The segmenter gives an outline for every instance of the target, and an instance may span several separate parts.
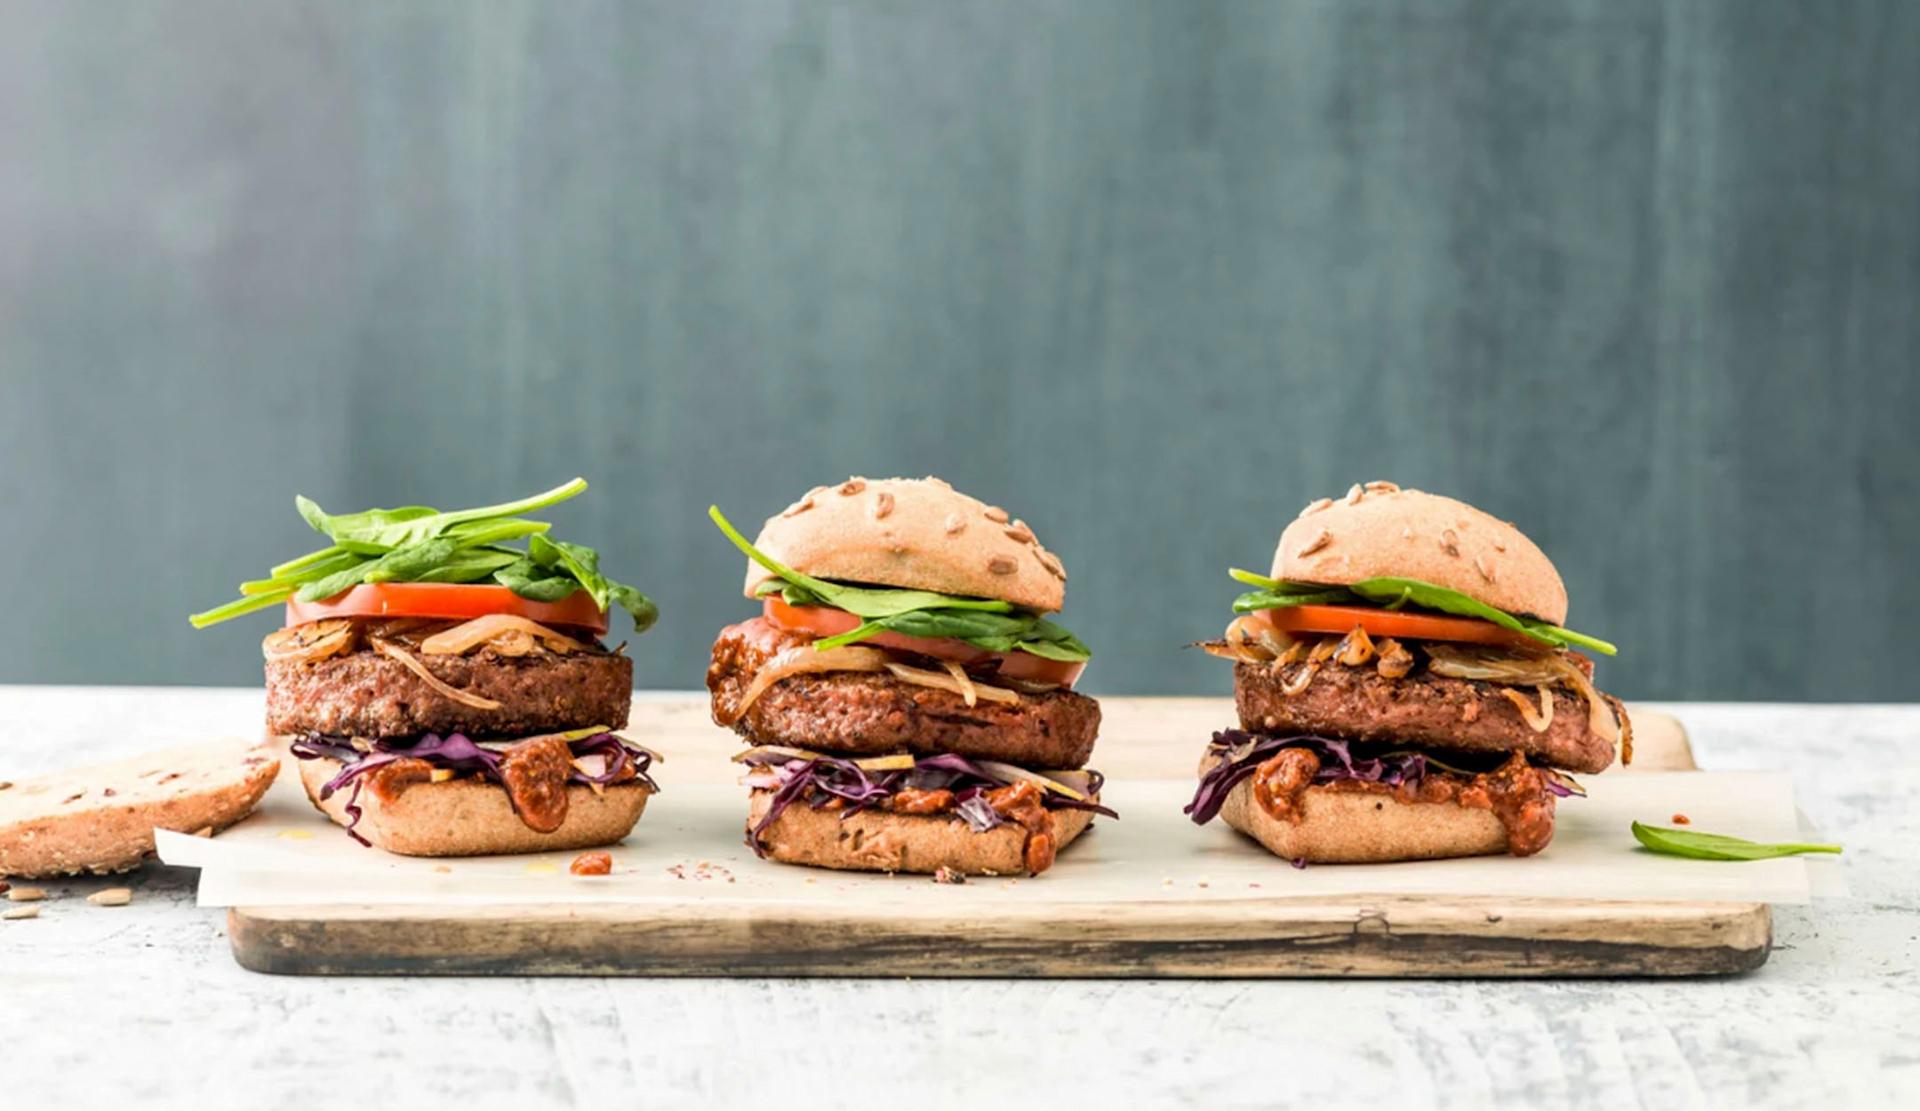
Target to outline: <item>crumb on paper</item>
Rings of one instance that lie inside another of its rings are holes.
[[[16,921],[37,918],[41,908],[37,905],[24,905],[10,908],[0,914],[0,920]]]
[[[16,886],[7,891],[7,900],[18,903],[36,902],[46,898],[47,894],[44,889],[33,886]]]
[[[125,887],[116,887],[102,890],[89,895],[86,901],[91,905],[103,907],[118,907],[128,905],[132,900],[132,890]]]
[[[277,837],[288,840],[301,841],[310,840],[315,836],[312,830],[295,828],[282,830],[277,833]]]
[[[958,885],[967,883],[967,876],[947,866],[942,865],[933,873],[932,880],[935,884]]]
[[[589,851],[577,855],[569,865],[569,873],[578,876],[606,876],[612,872],[612,857],[607,851]]]
[[[450,865],[443,864],[439,864],[434,866],[432,870],[436,873],[443,874],[450,874],[453,870]]]
[[[1678,825],[1690,825],[1690,819],[1685,813],[1674,813],[1671,819],[1672,823]]]
[[[666,870],[670,875],[682,880],[735,882],[735,878],[729,869],[721,865],[715,865],[708,861],[700,861],[691,865],[681,863],[670,866]]]
[[[536,861],[526,864],[524,870],[530,874],[556,874],[560,871],[554,863],[547,861]]]

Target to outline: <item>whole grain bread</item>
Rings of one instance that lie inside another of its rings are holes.
[[[0,876],[39,877],[85,873],[102,874],[131,870],[154,852],[154,829],[192,833],[223,829],[250,814],[279,771],[279,757],[273,749],[233,740],[168,749],[112,763],[85,767],[0,785]]]
[[[652,790],[636,781],[606,787],[601,794],[581,784],[567,787],[568,807],[564,824],[549,834],[529,829],[511,807],[505,788],[470,776],[444,782],[411,784],[394,801],[382,801],[372,790],[361,790],[357,802],[362,814],[353,830],[376,847],[399,855],[445,857],[568,850],[613,844],[628,835],[640,818]],[[298,761],[301,782],[314,806],[343,827],[351,820],[345,809],[352,789],[341,789],[322,801],[319,790],[343,767],[339,761],[324,758]]]
[[[1499,854],[1508,851],[1507,831],[1490,811],[1447,803],[1404,803],[1390,797],[1369,793],[1347,793],[1308,786],[1299,802],[1305,818],[1297,824],[1274,817],[1254,801],[1251,781],[1243,781],[1230,791],[1218,815],[1229,826],[1250,837],[1280,857],[1311,863],[1376,863]]]
[[[842,870],[932,874],[942,868],[968,875],[1024,875],[1027,830],[1011,823],[977,834],[963,821],[947,815],[904,815],[871,809],[843,818],[843,811],[814,808],[804,804],[790,805],[760,836],[768,859]],[[1056,855],[1088,828],[1093,814],[1078,810],[1053,811]],[[763,819],[771,805],[773,793],[758,789],[751,794],[748,829]]]

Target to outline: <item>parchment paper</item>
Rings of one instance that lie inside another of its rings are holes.
[[[1547,850],[1532,858],[1493,857],[1401,864],[1294,868],[1218,822],[1197,828],[1180,812],[1193,790],[1192,780],[1110,781],[1104,800],[1121,814],[1120,821],[1101,819],[1040,878],[977,878],[964,886],[936,885],[923,876],[883,876],[828,871],[759,861],[742,842],[746,791],[733,785],[665,782],[630,839],[611,850],[616,865],[610,877],[574,877],[566,870],[575,852],[441,860],[397,857],[359,845],[310,807],[293,776],[283,774],[257,814],[213,840],[161,832],[157,846],[166,863],[203,869],[198,899],[203,906],[740,903],[764,905],[849,899],[863,906],[986,906],[1000,902],[1083,904],[1408,894],[1610,900],[1803,902],[1838,889],[1838,865],[1815,869],[1827,879],[1811,881],[1808,861],[1705,862],[1656,855],[1639,848],[1628,830],[1632,820],[1670,826],[1676,812],[1689,816],[1693,828],[1763,840],[1793,840],[1803,835],[1787,776],[1767,773],[1679,772],[1586,777],[1589,798],[1561,799],[1556,838]]]

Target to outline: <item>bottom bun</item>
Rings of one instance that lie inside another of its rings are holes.
[[[1304,819],[1296,823],[1274,817],[1254,801],[1251,781],[1243,781],[1229,792],[1218,814],[1226,824],[1255,840],[1281,858],[1312,863],[1377,863],[1486,855],[1508,852],[1507,830],[1491,811],[1448,803],[1404,802],[1379,792],[1307,787],[1299,800]]]
[[[804,803],[794,803],[759,835],[765,856],[776,861],[836,869],[898,873],[934,873],[943,868],[967,875],[1012,875],[1026,873],[1027,830],[1011,823],[977,834],[964,821],[948,815],[902,815],[875,809],[843,817],[841,810],[816,809]],[[1085,810],[1052,810],[1056,855],[1087,829],[1094,814]],[[754,790],[751,796],[748,830],[760,822],[771,807],[772,791]]]
[[[601,795],[583,785],[569,785],[566,821],[553,833],[541,833],[527,827],[514,811],[502,786],[472,777],[410,785],[392,802],[381,801],[371,790],[361,790],[358,801],[361,817],[352,830],[376,847],[400,855],[438,857],[557,851],[613,844],[629,834],[643,812],[651,790],[638,781],[606,787]],[[342,827],[352,821],[345,808],[352,795],[351,788],[339,790],[323,801],[319,791],[343,766],[339,761],[321,758],[298,761],[301,781],[313,805]]]

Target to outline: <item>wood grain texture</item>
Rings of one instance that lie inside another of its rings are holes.
[[[709,502],[753,523],[813,484],[851,474],[940,474],[1031,521],[1072,571],[1065,621],[1099,653],[1089,679],[1098,693],[1223,693],[1224,671],[1178,645],[1218,632],[1235,589],[1224,568],[1263,565],[1281,528],[1306,500],[1377,476],[1454,494],[1523,525],[1563,570],[1575,625],[1624,646],[1602,681],[1628,697],[1884,700],[1912,695],[1904,647],[1920,610],[1920,449],[1911,433],[1920,412],[1920,5],[1900,0],[1778,0],[983,3],[907,2],[258,4],[247,0],[158,0],[133,6],[13,0],[0,50],[0,509],[13,535],[59,538],[58,575],[41,544],[0,545],[12,618],[37,635],[0,639],[0,680],[238,684],[258,675],[257,623],[193,633],[181,617],[312,542],[288,504],[301,491],[328,505],[481,504],[585,473],[597,490],[553,519],[662,602],[662,623],[632,647],[641,686],[696,688],[713,631],[741,616],[740,561],[702,516]]]
[[[1032,902],[985,919],[927,906],[869,905],[844,897],[798,906],[710,901],[698,906],[309,907],[232,909],[227,924],[236,960],[257,971],[321,975],[538,974],[1136,977],[1417,976],[1650,976],[1720,974],[1749,970],[1766,961],[1772,936],[1770,908],[1756,903],[1655,903],[1414,897],[1249,899],[1238,903],[1142,902],[1091,905],[1052,901],[1038,888]],[[1115,778],[1189,776],[1209,729],[1225,708],[1217,699],[1112,699],[1096,761]],[[681,782],[699,782],[733,774],[716,756],[714,729],[697,697],[637,702],[633,731],[664,752]],[[1685,732],[1672,717],[1636,708],[1643,767],[1692,768]]]

